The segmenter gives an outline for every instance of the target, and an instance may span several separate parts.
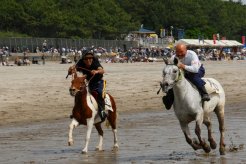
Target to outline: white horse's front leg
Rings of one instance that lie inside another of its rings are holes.
[[[68,140],[68,144],[69,146],[73,145],[73,135],[72,137],[73,133],[73,129],[79,125],[79,123],[74,119],[72,119],[72,121],[69,126],[69,131]]]
[[[184,122],[180,122],[180,125],[183,132],[185,136],[186,140],[186,142],[190,145],[191,145],[194,150],[201,149],[201,147],[197,140],[194,139],[193,141],[191,138],[191,136],[188,124]]]
[[[114,138],[114,143],[113,150],[118,150],[119,146],[118,147],[117,136],[117,129],[113,129],[112,132],[113,130]]]
[[[88,146],[90,138],[90,137],[92,130],[94,122],[94,118],[91,118],[87,119],[87,132],[86,136],[85,145],[84,149],[82,150],[82,154],[86,154],[88,151]]]

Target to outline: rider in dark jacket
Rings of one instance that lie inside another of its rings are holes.
[[[86,75],[87,80],[90,80],[89,85],[90,92],[91,91],[96,91],[98,94],[97,98],[99,113],[99,115],[102,121],[104,121],[107,116],[107,115],[105,112],[105,103],[104,99],[105,97],[106,81],[104,80],[103,79],[104,70],[97,57],[95,57],[93,52],[91,51],[86,51],[76,65],[76,69]]]

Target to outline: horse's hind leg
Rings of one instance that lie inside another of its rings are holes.
[[[96,146],[96,150],[101,151],[103,150],[103,131],[101,127],[101,123],[97,123],[96,125],[95,123],[95,126],[98,132],[99,136],[99,142],[97,148]]]
[[[225,128],[224,123],[224,105],[222,105],[217,107],[216,106],[215,112],[217,116],[219,124],[220,136],[220,155],[225,155],[225,150],[224,135]]]
[[[210,146],[212,149],[216,149],[217,145],[212,135],[212,126],[211,121],[209,117],[210,116],[205,116],[204,119],[203,123],[206,125],[208,132],[208,141],[210,142]]]
[[[112,128],[113,133],[114,137],[114,143],[113,150],[118,150],[119,146],[118,145],[117,132],[116,125],[117,113],[115,111],[113,112],[110,111],[109,114],[108,118],[107,118]]]

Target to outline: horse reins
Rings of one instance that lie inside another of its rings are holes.
[[[81,67],[75,67],[76,70],[78,68],[86,71],[91,72],[91,70]],[[88,81],[88,85],[91,80],[95,75],[95,73]]]

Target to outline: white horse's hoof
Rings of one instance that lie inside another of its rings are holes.
[[[73,145],[73,141],[69,141],[68,144],[68,146],[72,146]]]
[[[84,150],[80,153],[83,154],[87,154],[87,151],[84,151]]]

